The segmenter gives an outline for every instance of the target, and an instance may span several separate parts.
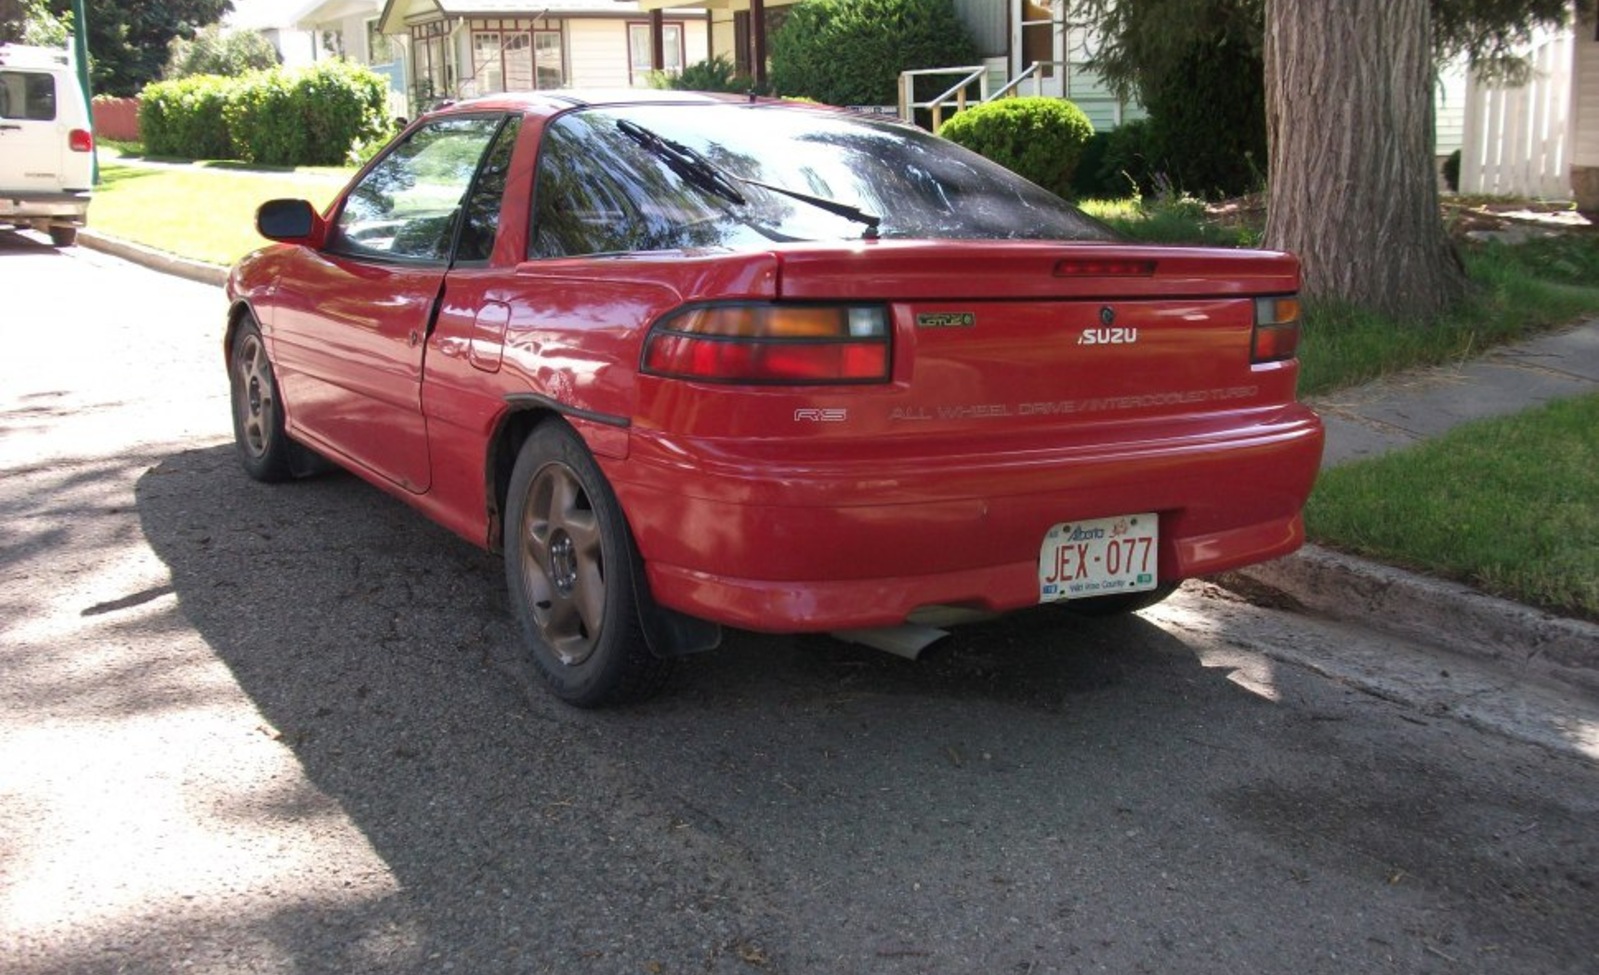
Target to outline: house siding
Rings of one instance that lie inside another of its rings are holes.
[[[565,24],[568,84],[574,87],[617,88],[630,86],[626,20],[612,20],[567,20]]]

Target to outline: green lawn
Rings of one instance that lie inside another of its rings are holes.
[[[1305,513],[1311,540],[1345,551],[1466,583],[1482,590],[1567,615],[1599,621],[1599,394],[1557,402],[1527,413],[1465,425],[1438,439],[1410,449],[1323,472]]]
[[[349,178],[349,171],[321,169],[305,171],[259,171],[217,166],[195,167],[154,167],[108,162],[101,169],[102,180],[89,211],[91,229],[199,261],[227,265],[266,242],[254,231],[254,211],[264,200],[283,197],[308,198],[319,210],[327,204]]]

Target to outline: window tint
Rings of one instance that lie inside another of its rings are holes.
[[[7,70],[0,72],[0,118],[39,121],[53,121],[56,117],[56,94],[54,78],[50,73]]]
[[[512,154],[520,127],[520,117],[513,117],[505,123],[485,160],[467,203],[456,258],[457,262],[485,261],[491,257],[500,217],[501,205],[510,167]]]
[[[468,117],[441,120],[420,128],[393,149],[351,190],[337,219],[331,249],[355,256],[430,261],[447,260],[466,192],[478,165],[502,121],[501,117]]]
[[[745,181],[753,180],[858,208],[881,219],[881,237],[945,239],[1115,240],[1115,232],[1062,200],[973,153],[912,127],[828,111],[754,105],[650,105],[576,111],[562,116],[546,129],[541,146],[531,253],[538,257],[701,247],[741,247],[776,241],[847,239],[863,237],[863,223]],[[692,151],[686,158],[651,143],[650,135]],[[731,178],[719,188],[719,173]]]

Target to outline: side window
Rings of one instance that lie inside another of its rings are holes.
[[[418,129],[384,156],[350,192],[337,219],[330,249],[350,256],[430,262],[447,261],[467,189],[503,118],[495,116],[442,119]]]
[[[486,261],[491,257],[498,228],[502,201],[509,173],[512,155],[520,128],[520,117],[512,117],[505,124],[492,146],[473,187],[465,209],[461,234],[456,253],[457,262]]]
[[[0,71],[0,118],[36,121],[53,121],[56,117],[56,94],[54,77],[50,73],[25,71]]]

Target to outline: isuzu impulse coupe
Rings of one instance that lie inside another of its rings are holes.
[[[859,630],[947,622],[1052,602],[1085,613],[1128,612],[1162,599],[1183,579],[1280,556],[1302,544],[1301,508],[1314,481],[1324,436],[1317,416],[1297,402],[1298,262],[1284,253],[1132,245],[1060,199],[969,152],[910,126],[814,106],[660,92],[603,97],[556,91],[478,98],[418,119],[320,215],[306,201],[272,200],[257,215],[262,234],[278,242],[243,259],[231,274],[225,344],[238,446],[247,473],[270,482],[312,472],[324,458],[352,471],[480,546],[503,553],[509,592],[533,661],[560,699],[587,707],[643,697],[659,688],[674,657],[716,645],[722,625],[771,632]]]

